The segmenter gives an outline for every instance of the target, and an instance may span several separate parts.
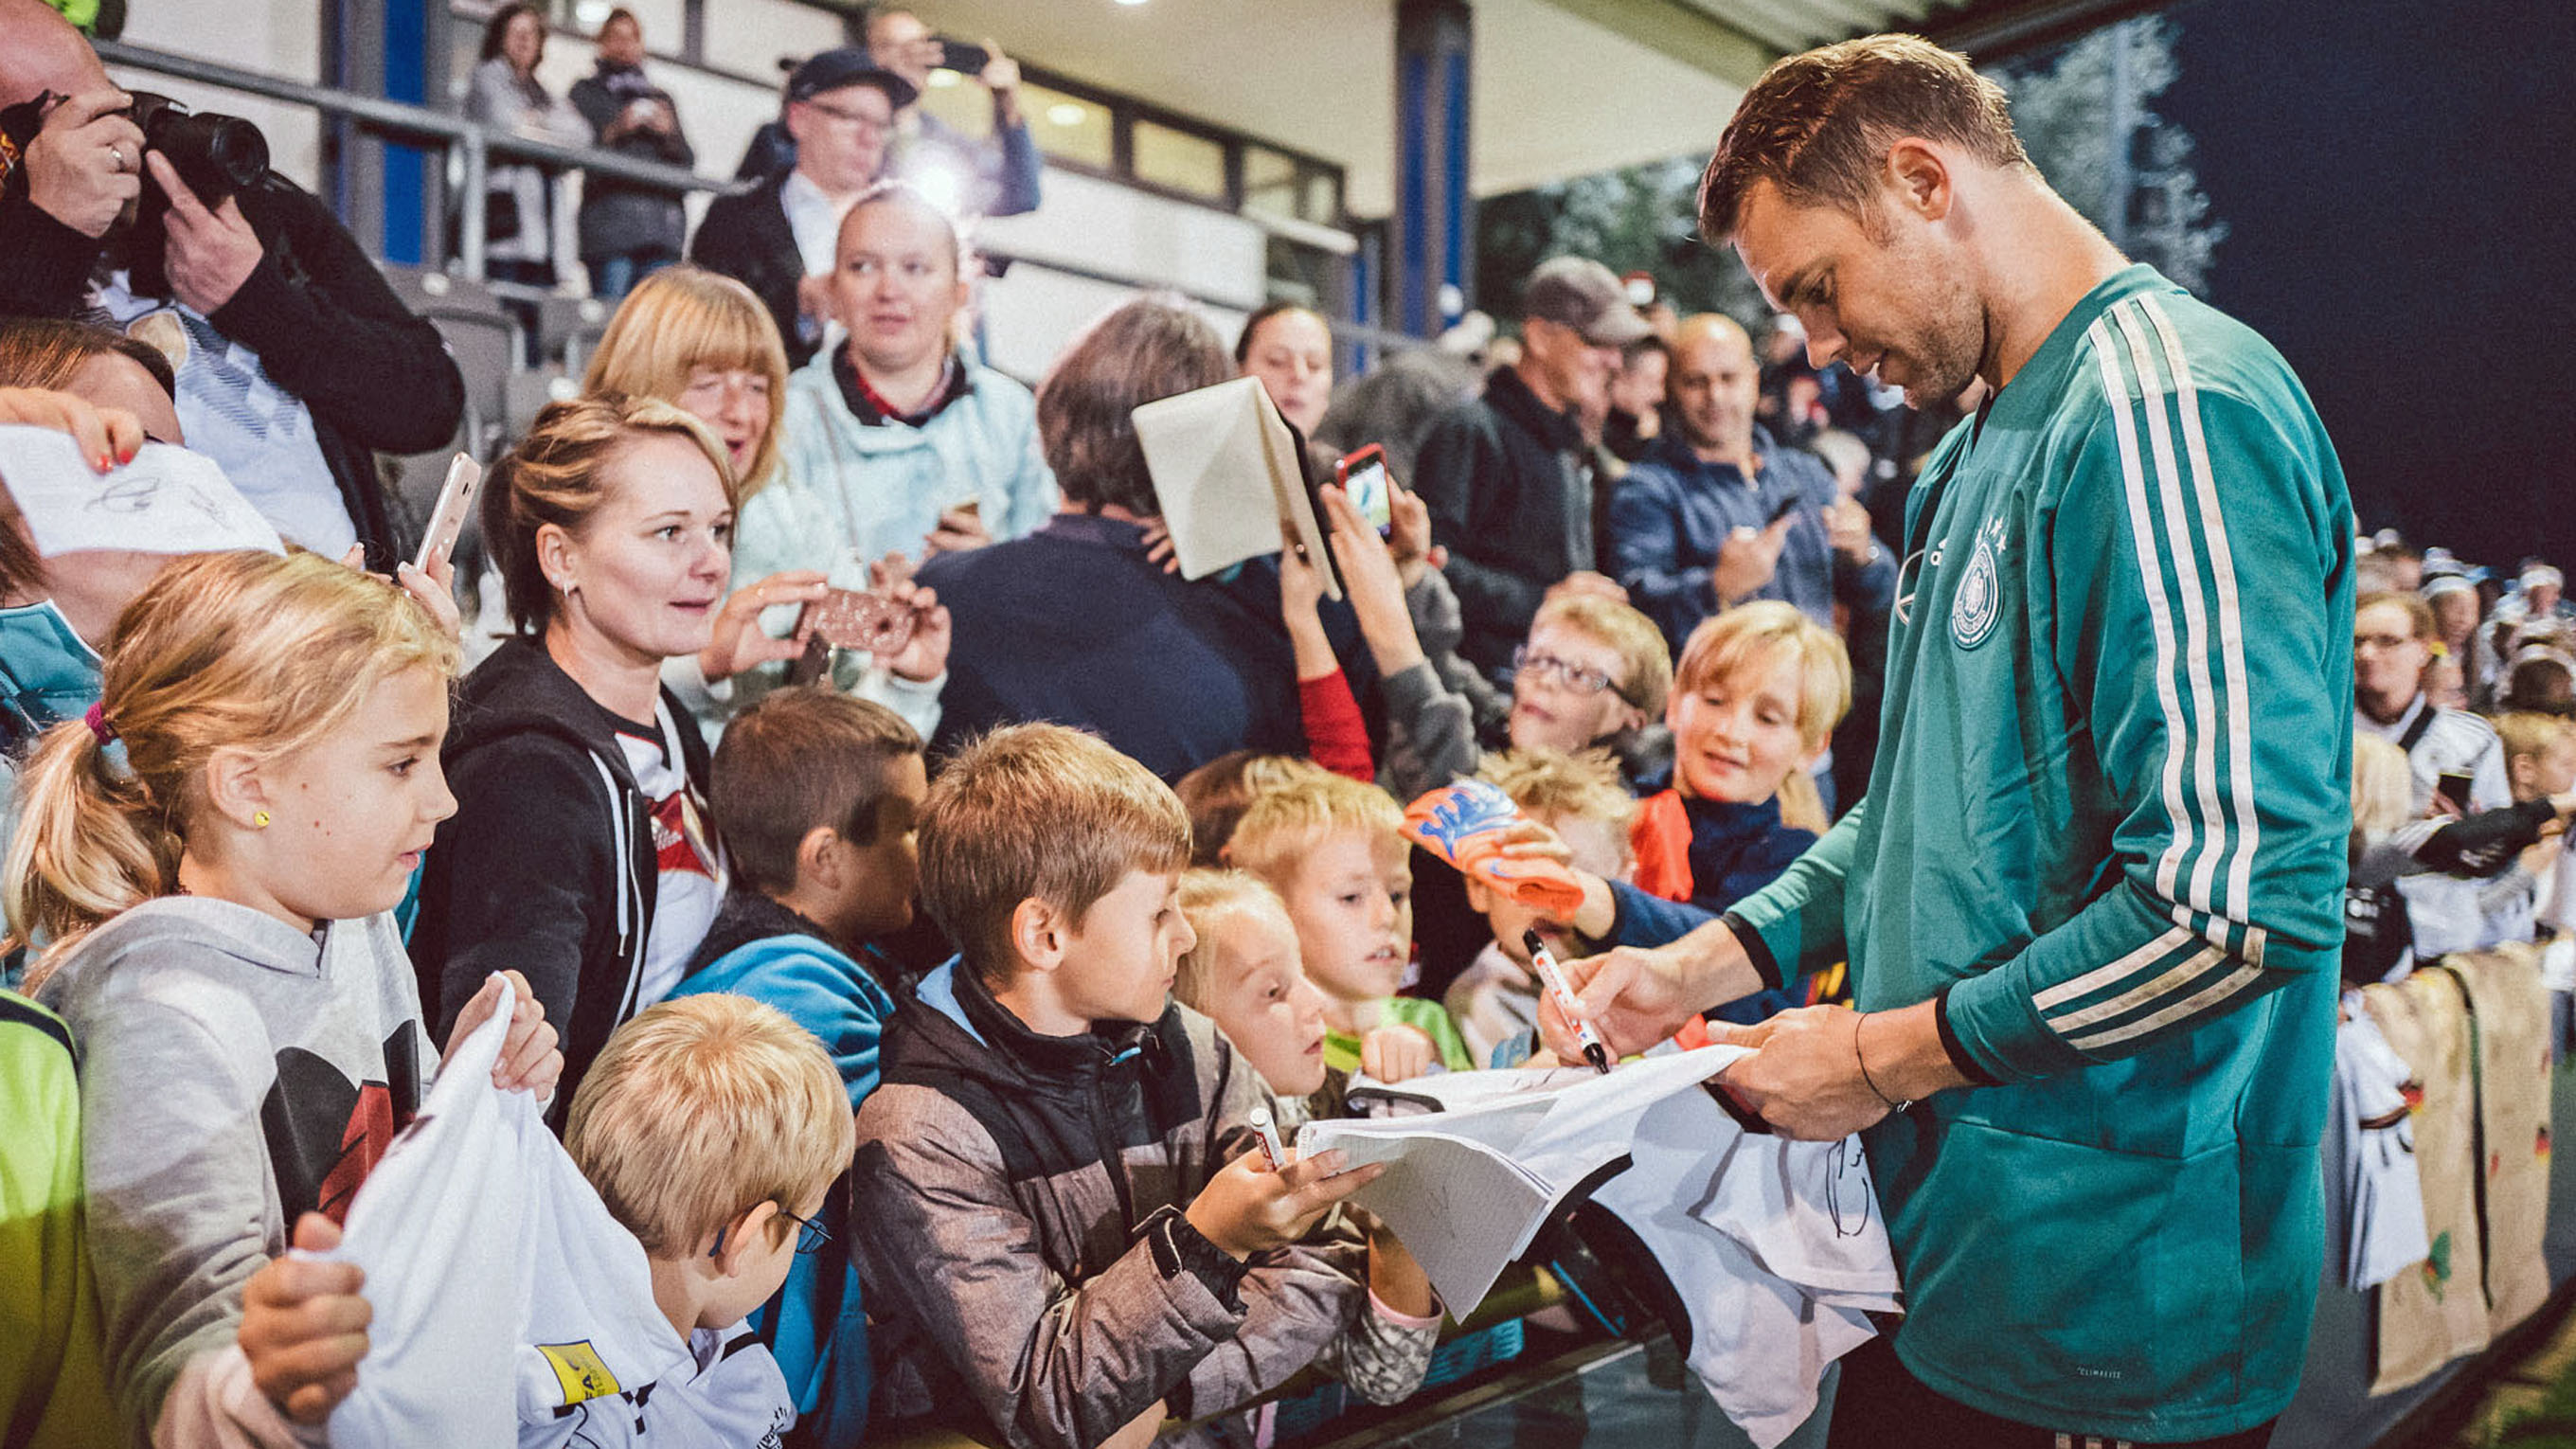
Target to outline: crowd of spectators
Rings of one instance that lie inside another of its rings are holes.
[[[581,1169],[640,1245],[697,1375],[617,1390],[638,1427],[692,1413],[843,1445],[888,1422],[945,1421],[1008,1444],[1259,1443],[1281,1390],[1313,1365],[1373,1404],[1424,1384],[1443,1307],[1401,1242],[1344,1201],[1370,1172],[1258,1168],[1250,1117],[1335,1114],[1345,1081],[1534,1060],[1539,991],[1525,932],[1563,954],[1673,937],[1775,880],[1863,789],[1899,563],[1909,424],[1861,378],[1807,366],[1794,323],[1644,314],[1599,261],[1559,256],[1528,276],[1513,355],[1478,378],[1418,357],[1337,382],[1329,323],[1298,305],[1264,307],[1230,340],[1178,300],[1131,299],[1075,337],[1033,391],[979,362],[965,326],[981,270],[951,199],[902,179],[908,155],[970,151],[985,213],[1035,205],[1037,173],[1007,56],[984,56],[997,139],[977,148],[916,110],[939,40],[902,10],[788,76],[775,169],[714,206],[686,250],[668,197],[593,180],[570,219],[537,169],[494,167],[485,208],[495,274],[549,286],[570,254],[617,309],[575,398],[549,405],[495,465],[478,513],[490,570],[466,619],[443,556],[416,567],[373,463],[450,437],[463,391],[455,364],[316,200],[277,178],[208,209],[144,145],[91,52],[35,0],[0,0],[0,106],[61,95],[0,203],[0,420],[70,431],[104,470],[148,440],[205,453],[292,547],[282,553],[41,555],[21,518],[0,519],[0,685],[14,773],[4,902],[32,998],[0,994],[0,1069],[32,1084],[0,1174],[52,1174],[38,1234],[0,1231],[7,1281],[54,1355],[0,1351],[1,1421],[114,1424],[156,1443],[287,1442],[368,1382],[365,1285],[288,1249],[319,1249],[445,1055],[513,998],[496,1084],[538,1093]],[[2509,579],[2385,538],[2364,554],[2355,732],[2407,759],[2405,812],[2356,842],[2349,971],[2369,976],[2576,920],[2558,829],[2576,803],[2576,608],[2537,561]],[[1295,547],[1198,579],[1178,570],[1136,409],[1247,375],[1316,449],[1324,557]],[[534,78],[546,31],[535,5],[495,13],[469,102],[478,119],[685,166],[693,154],[626,10],[604,25],[597,73],[555,99]],[[1583,905],[1547,916],[1405,843],[1404,805],[1478,776],[1510,796]],[[170,191],[168,295],[135,293],[118,215],[145,185]],[[1375,442],[1398,474],[1382,525],[1330,481],[1333,457]],[[1748,1022],[1798,1002],[1771,991],[1725,1011]],[[374,1119],[349,1113],[356,1083],[389,1093]]]

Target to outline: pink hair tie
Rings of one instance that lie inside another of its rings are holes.
[[[103,747],[114,742],[120,737],[108,719],[102,702],[91,704],[85,715],[85,723],[97,743]]]

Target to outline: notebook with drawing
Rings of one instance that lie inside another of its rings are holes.
[[[1343,597],[1303,464],[1304,442],[1279,412],[1258,378],[1246,377],[1145,403],[1131,414],[1183,578],[1196,580],[1252,558],[1281,552],[1292,536],[1322,575],[1326,596]]]
[[[1355,1166],[1380,1161],[1392,1164],[1389,1171],[1351,1199],[1380,1216],[1420,1262],[1452,1315],[1463,1318],[1482,1300],[1503,1268],[1526,1251],[1542,1226],[1625,1169],[1637,1123],[1651,1107],[1678,1092],[1692,1090],[1744,1053],[1743,1048],[1719,1046],[1630,1062],[1606,1076],[1585,1068],[1460,1072],[1415,1079],[1396,1089],[1355,1083],[1351,1101],[1403,1099],[1413,1114],[1382,1118],[1309,1122],[1298,1134],[1299,1155],[1339,1148]]]

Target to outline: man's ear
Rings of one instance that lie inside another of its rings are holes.
[[[261,816],[272,808],[271,794],[257,758],[247,751],[228,747],[215,750],[206,764],[207,798],[214,811],[232,824],[246,830],[262,828]]]
[[[1070,926],[1055,907],[1037,896],[1023,899],[1014,909],[1010,920],[1011,940],[1017,954],[1028,967],[1041,971],[1052,971],[1062,964],[1067,953]]]
[[[1908,136],[1892,144],[1886,163],[1886,176],[1894,194],[1892,203],[1925,221],[1936,222],[1944,219],[1956,199],[1949,163],[1930,142]]]

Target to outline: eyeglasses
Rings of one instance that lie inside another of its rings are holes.
[[[804,104],[844,124],[855,128],[864,135],[879,136],[890,134],[893,129],[892,119],[881,120],[867,113],[815,99],[807,99]]]
[[[1555,684],[1583,695],[1594,695],[1614,687],[1616,680],[1605,672],[1580,666],[1552,655],[1531,653],[1524,644],[1514,648],[1511,663],[1515,674]]]
[[[780,1217],[800,1225],[794,1252],[800,1255],[809,1255],[817,1252],[831,1240],[831,1232],[816,1218],[805,1218],[788,1211],[782,1206],[779,1210]],[[709,1257],[721,1257],[728,1226],[720,1229]]]

